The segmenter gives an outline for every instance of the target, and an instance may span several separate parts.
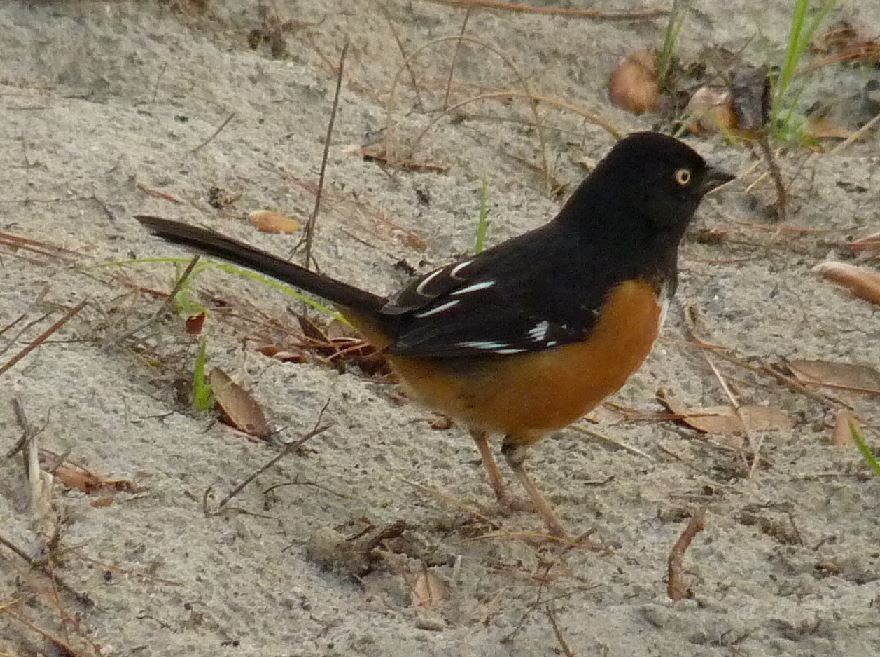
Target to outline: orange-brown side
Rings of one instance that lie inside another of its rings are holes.
[[[426,406],[446,414],[470,428],[507,434],[516,442],[524,444],[535,442],[547,433],[565,427],[595,408],[601,401],[621,388],[647,357],[659,332],[661,309],[654,286],[646,281],[627,281],[615,287],[609,294],[588,340],[545,350],[505,356],[489,356],[472,359],[416,359],[389,355],[389,362],[410,395]],[[378,349],[387,346],[389,340],[369,322],[349,312],[344,313]]]

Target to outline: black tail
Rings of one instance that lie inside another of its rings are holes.
[[[134,217],[154,235],[173,243],[183,245],[199,252],[260,272],[332,302],[359,312],[373,314],[377,313],[386,302],[384,298],[321,274],[316,273],[246,244],[213,231],[179,222],[153,216],[141,215]]]

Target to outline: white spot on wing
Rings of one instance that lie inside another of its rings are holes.
[[[558,344],[557,341],[549,341],[546,343],[546,347],[553,347],[557,345]]]
[[[473,284],[463,288],[456,290],[450,294],[454,296],[462,295],[481,290],[491,288],[495,283],[494,279],[489,281],[485,281]]]
[[[549,322],[545,320],[540,322],[531,329],[528,332],[529,337],[533,339],[534,341],[539,342],[543,341],[545,338],[549,329]]]
[[[420,313],[413,315],[417,318],[422,318],[431,316],[445,311],[453,307],[458,304],[461,300],[452,300],[430,309]]]
[[[508,343],[504,343],[488,341],[466,341],[464,342],[459,342],[458,346],[467,348],[491,351],[495,351],[502,350],[509,347]]]
[[[450,272],[450,276],[455,279],[462,280],[458,275],[461,271],[463,269],[472,263],[472,260],[467,260],[456,265],[452,268]]]
[[[431,296],[425,293],[425,287],[437,276],[442,273],[442,269],[431,273],[424,279],[419,283],[415,290],[417,294],[424,296]]]
[[[502,355],[514,354],[524,352],[526,349],[516,348],[506,348],[504,349],[499,349],[495,350],[495,353]]]

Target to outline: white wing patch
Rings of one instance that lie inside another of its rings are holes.
[[[457,296],[466,294],[489,288],[495,285],[495,281],[493,280],[476,283],[459,289],[451,293],[451,296]]]
[[[456,265],[451,269],[450,274],[451,278],[459,280],[463,280],[459,275],[462,269],[463,269],[472,263],[472,260],[467,260]]]
[[[545,320],[540,322],[531,329],[528,332],[529,337],[536,342],[542,342],[546,338],[549,328],[549,322]]]
[[[455,300],[449,301],[440,305],[420,313],[416,313],[414,316],[417,318],[423,318],[438,314],[447,310],[453,307],[461,301],[457,299]]]
[[[496,350],[509,347],[509,344],[489,341],[466,341],[464,342],[459,342],[458,346],[472,349],[487,350]]]
[[[436,277],[444,271],[442,269],[434,272],[428,275],[425,279],[420,282],[416,288],[416,293],[422,296],[431,296],[425,293],[426,286]]]
[[[504,355],[520,353],[526,351],[525,349],[511,347],[508,343],[495,342],[491,341],[467,341],[458,343],[458,346],[477,350],[495,352],[493,353]]]

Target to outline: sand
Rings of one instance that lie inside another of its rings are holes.
[[[449,40],[425,47],[406,70],[394,34],[407,54],[461,30],[464,11],[425,2],[275,2],[274,24],[250,2],[210,0],[202,13],[195,2],[7,2],[0,6],[1,231],[71,250],[48,255],[0,247],[0,329],[2,363],[82,300],[88,303],[67,325],[0,378],[0,452],[7,453],[21,434],[11,401],[20,400],[43,448],[103,475],[132,482],[130,491],[83,493],[55,481],[44,522],[35,523],[19,457],[0,459],[0,536],[37,560],[56,530],[51,571],[70,588],[55,595],[49,578],[0,545],[0,655],[216,655],[513,656],[566,654],[586,656],[880,655],[880,525],[876,520],[880,479],[870,477],[856,449],[829,443],[837,407],[850,403],[871,434],[880,421],[875,396],[825,389],[819,399],[714,357],[739,402],[782,409],[792,427],[754,434],[751,447],[743,436],[704,434],[656,417],[660,387],[693,408],[730,403],[700,348],[693,345],[678,307],[647,364],[611,402],[638,414],[602,409],[585,425],[629,449],[568,429],[535,447],[530,466],[567,525],[606,549],[536,545],[521,535],[542,530],[536,516],[495,510],[472,444],[460,428],[432,429],[433,415],[401,400],[393,385],[350,366],[340,371],[321,362],[281,363],[256,352],[262,338],[279,343],[299,304],[261,284],[211,270],[198,274],[193,291],[214,310],[207,323],[208,359],[252,392],[279,433],[257,442],[179,400],[193,366],[196,340],[151,290],[169,292],[174,272],[169,264],[96,265],[182,253],[147,236],[131,217],[142,212],[197,222],[287,255],[300,236],[260,234],[243,219],[248,211],[271,208],[302,219],[312,212],[340,50],[351,39],[314,246],[322,270],[383,293],[396,289],[412,270],[423,271],[472,250],[483,182],[487,181],[491,244],[548,220],[564,199],[546,192],[539,137],[523,99],[478,101],[441,114],[454,46]],[[699,337],[756,366],[797,358],[880,364],[880,324],[876,307],[851,298],[810,271],[827,256],[847,258],[843,243],[878,228],[879,152],[876,134],[831,156],[792,148],[779,156],[786,177],[796,177],[788,223],[808,232],[777,231],[765,209],[775,196],[767,180],[749,190],[741,182],[704,203],[682,252],[681,305],[699,310]],[[617,59],[628,50],[660,43],[664,21],[602,21],[475,10],[469,18],[447,105],[493,90],[526,88],[599,114],[624,131],[650,128],[657,118],[631,116],[609,106],[604,85]],[[781,61],[789,2],[695,2],[680,44],[685,59],[709,45],[744,51],[746,62]],[[571,112],[542,108],[546,155],[556,183],[571,188],[614,141],[604,129]],[[834,115],[858,124],[870,119],[876,68],[823,70],[811,78],[803,100],[840,99]],[[687,599],[670,601],[665,580],[667,555],[693,513],[704,506],[708,520],[683,560]],[[714,164],[745,174],[757,156],[712,135],[688,140]],[[313,428],[323,407],[325,430],[257,476],[218,513],[210,513],[231,489]],[[845,3],[831,17],[870,27],[880,24],[880,2]],[[362,159],[361,145],[388,147],[419,167],[409,171]],[[384,528],[401,532],[365,557],[364,545]],[[334,539],[361,534],[345,562]],[[218,210],[209,203],[214,186],[234,200]],[[631,9],[631,2],[601,2],[601,9]],[[705,229],[724,231],[726,240],[706,239]],[[45,468],[59,460],[44,452]]]

